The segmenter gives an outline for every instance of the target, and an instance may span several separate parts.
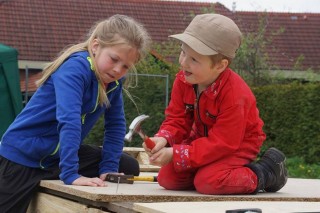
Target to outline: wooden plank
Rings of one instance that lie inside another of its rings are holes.
[[[148,165],[150,164],[149,159],[149,157],[146,152],[139,152],[137,158],[137,159],[139,163],[139,164]]]
[[[136,158],[139,163],[141,173],[142,172],[158,172],[160,169],[160,167],[151,165],[150,166],[148,156],[143,148],[135,147],[124,147],[123,151],[127,153],[133,157]]]
[[[119,213],[138,213],[134,210],[133,209],[133,203],[129,202],[113,202],[111,203],[107,203],[107,205],[106,206],[109,211]]]
[[[159,167],[151,165],[146,165],[140,164],[140,171],[143,172],[157,172],[159,171]]]
[[[143,172],[158,172],[160,169],[160,167],[156,166],[150,165],[149,161],[149,157],[146,152],[139,152],[137,157],[137,161],[139,162],[140,167],[140,171]]]
[[[105,211],[95,208],[87,207],[89,206],[76,202],[63,198],[48,194],[40,192],[38,192],[33,198],[28,208],[27,213],[36,213],[34,212],[41,213],[75,213],[73,212],[82,213],[107,213],[107,211]]]
[[[123,150],[125,152],[132,156],[132,157],[137,158],[138,154],[141,152],[145,152],[145,150],[141,147],[124,147]]]
[[[276,193],[259,193],[255,195],[208,195],[200,194],[193,190],[191,191],[178,191],[166,190],[154,182],[149,182],[137,181],[132,184],[120,184],[107,182],[108,186],[104,187],[75,186],[63,184],[61,181],[55,180],[49,180],[41,181],[40,185],[43,190],[47,190],[47,192],[57,192],[80,199],[84,199],[96,202],[171,202],[206,201],[297,201],[320,202],[320,179],[297,179],[289,178],[286,186]],[[153,173],[143,173],[139,176],[143,176],[158,175]]]
[[[133,209],[139,212],[144,213],[174,213],[178,212],[189,213],[195,213],[193,212],[201,213],[226,212],[226,210],[257,208],[261,210],[264,213],[272,213],[279,212],[283,213],[302,212],[319,212],[320,208],[320,202],[262,202],[258,201],[252,202],[247,202],[243,201],[241,202],[181,202],[159,203],[134,203]]]

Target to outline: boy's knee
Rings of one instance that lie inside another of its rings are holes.
[[[198,176],[196,176],[194,181],[194,185],[196,189],[196,191],[202,194],[208,194],[212,195],[217,194],[221,194],[221,190],[219,188],[219,182],[215,179]]]
[[[183,181],[168,179],[162,179],[158,177],[158,184],[162,187],[168,190],[184,190],[191,189],[193,188],[192,184],[181,182]]]
[[[183,190],[194,189],[193,182],[193,176],[186,174],[178,174],[172,171],[170,166],[162,167],[158,175],[158,184],[162,187],[169,190]]]
[[[177,184],[178,186],[177,182],[176,182],[174,177],[167,175],[166,174],[162,172],[163,173],[159,173],[157,180],[159,185],[164,188],[170,190],[177,190]]]
[[[162,179],[160,176],[160,179],[158,175],[158,184],[162,187],[166,189],[171,190],[175,189],[174,185],[175,185],[173,182],[167,179]]]

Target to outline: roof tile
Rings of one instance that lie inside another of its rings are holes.
[[[166,41],[170,34],[182,32],[190,22],[194,14],[199,14],[212,9],[216,12],[230,17],[237,23],[244,34],[257,31],[260,16],[267,15],[268,21],[266,27],[269,36],[280,28],[284,29],[283,33],[273,36],[273,41],[268,51],[271,62],[282,69],[292,70],[295,59],[301,55],[304,55],[303,68],[308,69],[320,70],[320,14],[312,13],[273,13],[251,12],[232,12],[219,3],[184,2],[148,0],[76,0],[34,0],[30,1],[20,0],[0,1],[0,43],[16,48],[19,52],[19,60],[44,61],[50,61],[67,45],[78,42],[92,25],[99,20],[104,19],[115,14],[126,14],[142,22],[150,33],[152,38],[156,42]]]

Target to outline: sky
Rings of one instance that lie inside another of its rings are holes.
[[[212,3],[219,2],[229,9],[232,10],[233,1],[236,3],[236,11],[255,11],[278,12],[290,12],[313,13],[320,13],[320,0],[181,0],[179,1],[198,2],[208,2]]]
[[[236,10],[247,11],[256,11],[279,12],[301,12],[320,13],[320,0],[216,0],[225,6],[229,9],[232,10],[232,6],[233,2],[236,2]],[[217,2],[215,1],[209,1],[212,2]]]

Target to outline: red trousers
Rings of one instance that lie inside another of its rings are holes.
[[[231,157],[204,166],[196,169],[181,172],[177,173],[174,169],[173,162],[166,165],[161,168],[158,175],[158,184],[168,190],[185,190],[196,189],[198,193],[214,195],[243,194],[250,194],[254,192],[257,187],[258,182],[256,175],[250,168],[243,166],[250,163],[250,160],[242,159],[235,157]]]

